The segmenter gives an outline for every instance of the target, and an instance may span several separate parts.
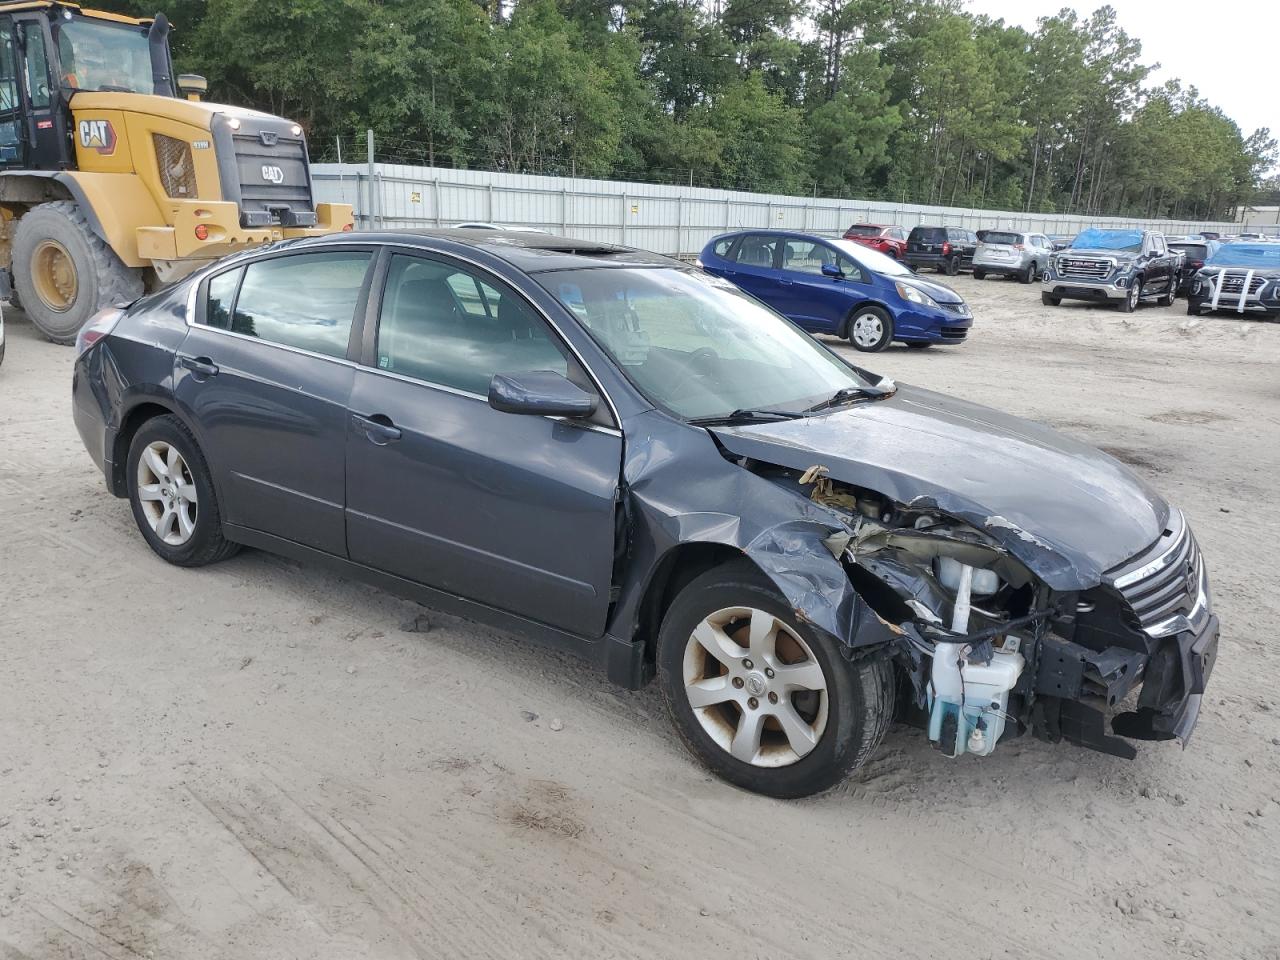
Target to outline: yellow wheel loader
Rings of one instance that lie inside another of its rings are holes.
[[[174,78],[166,18],[136,19],[49,0],[0,1],[0,296],[14,294],[34,324],[52,341],[71,344],[84,321],[104,306],[131,301],[147,290],[171,282],[228,253],[277,240],[353,229],[352,208],[346,204],[315,203],[305,136],[297,123],[255,111],[201,101],[206,81],[190,74]]]

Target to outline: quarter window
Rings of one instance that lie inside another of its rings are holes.
[[[376,363],[380,369],[485,396],[493,375],[547,370],[569,376],[567,358],[542,320],[514,293],[498,289],[467,269],[444,262],[399,255],[392,258],[380,310]]]
[[[713,248],[715,255],[725,258],[729,258],[729,251],[733,244],[735,237],[729,237],[723,238],[716,242]]]
[[[737,262],[743,265],[769,268],[773,267],[775,260],[775,252],[780,238],[766,235],[749,235],[743,239],[737,255]]]
[[[372,254],[366,251],[337,251],[324,253],[298,254],[257,261],[245,267],[237,296],[230,299],[241,270],[220,274],[210,281],[204,321],[209,326],[333,357],[345,357],[357,303]]]

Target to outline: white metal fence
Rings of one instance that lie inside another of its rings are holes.
[[[359,228],[446,227],[469,221],[538,227],[582,239],[625,244],[671,255],[696,254],[714,234],[742,228],[778,228],[837,236],[855,221],[909,226],[921,223],[964,227],[1016,229],[1070,235],[1088,226],[1151,227],[1175,235],[1210,230],[1232,233],[1241,230],[1240,224],[1038,214],[829,198],[808,198],[693,187],[386,164],[322,163],[312,166],[318,200],[354,204]]]

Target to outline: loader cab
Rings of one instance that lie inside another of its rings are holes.
[[[168,45],[168,24],[164,16],[142,21],[107,13],[81,10],[76,4],[0,4],[0,169],[58,170],[74,167],[74,135],[91,142],[96,132],[70,130],[70,100],[80,91],[110,91],[175,96],[172,65]]]

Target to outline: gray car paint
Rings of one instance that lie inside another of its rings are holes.
[[[1047,428],[919,388],[900,386],[896,395],[790,422],[706,429],[656,409],[610,361],[573,317],[536,282],[539,272],[588,266],[681,266],[652,254],[602,249],[584,259],[570,242],[538,237],[539,250],[469,232],[464,242],[447,233],[427,235],[370,234],[363,243],[418,248],[487,269],[521,291],[561,335],[600,389],[618,429],[545,417],[499,413],[470,395],[432,400],[433,388],[373,369],[373,304],[357,314],[350,355],[329,365],[351,371],[356,392],[343,399],[342,429],[272,402],[277,429],[317,444],[290,448],[298,459],[281,478],[305,494],[309,467],[324,474],[340,449],[351,479],[340,502],[346,535],[340,546],[288,528],[302,517],[251,517],[243,510],[225,529],[232,539],[329,565],[422,600],[592,656],[619,682],[638,687],[647,676],[655,606],[675,557],[712,549],[747,556],[773,581],[798,615],[852,648],[895,641],[894,634],[855,590],[834,544],[850,531],[851,517],[812,501],[803,486],[762,477],[754,462],[802,470],[821,462],[834,478],[963,520],[984,531],[1056,590],[1081,590],[1098,583],[1101,573],[1152,544],[1168,517],[1168,504],[1115,460]],[[174,377],[176,355],[189,352],[187,311],[198,301],[207,272],[137,304],[115,330],[77,360],[73,390],[76,425],[114,494],[125,495],[122,435],[135,411],[160,407],[184,418],[207,451],[223,429],[232,445],[211,455],[216,488],[225,504],[235,487],[227,477],[281,449],[281,436],[252,428],[265,409],[252,395],[203,406],[187,373]],[[387,411],[410,441],[379,448],[349,418]],[[315,393],[328,382],[307,363],[290,366],[296,390]],[[273,252],[332,247],[339,239],[282,245]],[[219,363],[240,348],[215,343],[206,359]],[[318,498],[336,504],[336,492]]]

